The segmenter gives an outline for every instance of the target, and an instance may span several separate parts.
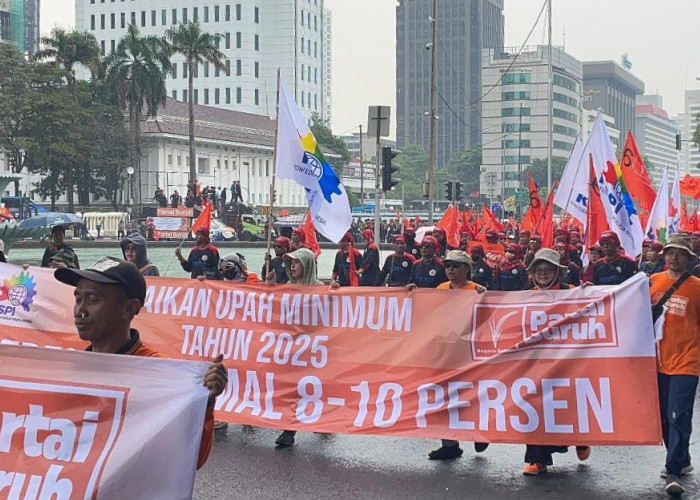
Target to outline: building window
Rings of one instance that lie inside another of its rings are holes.
[[[303,36],[301,39],[301,53],[304,54],[305,50],[305,40]]]
[[[219,6],[217,5],[215,6],[214,7],[214,22],[219,22]]]
[[[516,123],[514,124],[502,124],[502,132],[516,132],[523,131],[528,132],[532,129],[529,123]]]
[[[510,84],[527,83],[531,83],[531,73],[517,72],[519,73],[506,73],[503,77],[501,81],[502,84]]]
[[[177,64],[173,64],[172,67],[172,75],[173,79],[177,78]]]
[[[209,8],[208,6],[204,6],[203,9],[203,21],[204,23],[208,23],[209,21]]]
[[[136,12],[131,11],[131,25],[136,25]]]
[[[198,7],[193,7],[193,22],[196,23],[198,22]]]
[[[236,90],[236,102],[239,104],[243,103],[242,102],[242,89],[241,87],[237,87]]]
[[[218,88],[217,87],[214,91],[214,104],[217,105],[220,103],[220,89]]]
[[[523,140],[511,139],[513,140],[502,140],[502,148],[528,148],[531,146],[531,142],[529,139]]]
[[[239,21],[242,19],[242,8],[241,4],[237,4],[235,5],[236,13],[236,20]]]
[[[225,100],[226,104],[230,104],[231,103],[230,88],[227,87],[225,90]]]
[[[182,21],[183,23],[187,23],[188,21],[188,10],[187,8],[183,8],[182,11]]]
[[[305,25],[305,21],[304,12],[302,8],[301,13],[300,19],[301,21],[301,26],[303,26]]]
[[[161,25],[163,26],[167,25],[167,11],[166,9],[162,9],[161,12]]]
[[[209,89],[204,89],[204,104],[207,105],[209,104]]]
[[[111,29],[115,29],[116,27],[116,17],[115,13],[111,13],[110,16],[110,27]]]
[[[224,37],[225,39],[225,47],[226,49],[230,49],[230,34],[231,33],[227,32]]]
[[[565,151],[570,151],[573,149],[573,145],[562,141],[558,141],[554,140],[553,143],[553,148]]]
[[[100,43],[101,51],[101,55],[104,56],[105,54],[105,41],[103,40],[102,39]]]
[[[564,119],[578,124],[578,115],[556,108],[554,108],[553,111],[553,116],[556,117]]]
[[[120,22],[121,20],[121,28],[124,29],[126,28],[126,13],[122,12],[121,15]]]
[[[531,97],[531,93],[528,91],[511,91],[507,92],[502,92],[502,101],[515,100],[529,100]]]
[[[183,89],[182,92],[182,101],[186,103],[187,102],[188,102],[187,90],[185,89]]]
[[[509,116],[529,116],[531,109],[528,107],[517,107],[513,108],[502,108],[502,116],[506,117]]]
[[[229,59],[227,59],[225,63],[225,68],[226,76],[230,76],[230,72],[231,64]]]
[[[531,163],[530,156],[507,155],[502,157],[503,161],[503,164],[510,165],[526,165]]]
[[[256,34],[254,36],[254,49],[257,51],[259,51],[259,36],[260,35]]]
[[[242,74],[242,60],[238,59],[236,61],[236,76],[241,76]]]
[[[553,98],[554,100],[568,105],[577,108],[579,108],[579,104],[578,100],[560,93],[554,92],[553,94]]]
[[[171,14],[171,24],[173,25],[177,24],[177,9],[172,9]]]
[[[172,99],[177,100],[177,90],[173,89],[171,93],[171,95]]]
[[[188,77],[187,73],[188,69],[188,65],[187,62],[183,62],[182,65],[183,70],[182,71],[182,78],[185,79]]]
[[[214,75],[215,77],[219,77],[220,75],[220,68],[217,64],[214,69]]]
[[[205,61],[203,65],[203,69],[204,77],[208,77],[209,75],[209,62],[207,61]]]
[[[91,30],[95,31],[95,15],[91,15],[90,22]]]
[[[254,64],[254,76],[255,78],[259,78],[259,62],[256,61]]]
[[[110,48],[112,53],[115,52],[115,45],[116,43],[114,39],[113,38],[110,42]]]
[[[105,19],[105,14],[101,14],[100,19],[100,29],[104,30],[105,28],[105,23],[106,17]]]
[[[146,25],[146,11],[141,11],[141,27],[145,27]]]
[[[305,67],[303,63],[301,65],[301,73],[300,71],[301,76],[301,80],[304,81],[305,69]]]
[[[242,36],[241,32],[236,32],[236,48],[239,49],[242,47]]]
[[[198,104],[198,89],[193,89],[193,100],[194,104]]]
[[[254,23],[259,24],[259,7],[255,7],[254,10]]]
[[[255,89],[254,92],[254,101],[255,105],[259,105],[259,89]]]

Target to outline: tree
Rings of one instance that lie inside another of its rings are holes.
[[[141,120],[145,117],[156,117],[158,106],[164,106],[166,101],[165,77],[171,70],[172,66],[170,60],[171,50],[164,38],[153,36],[141,36],[137,27],[129,24],[127,33],[119,42],[114,52],[109,55],[105,61],[107,68],[107,82],[116,94],[119,105],[127,109],[130,123],[130,152],[129,163],[137,173],[137,207],[141,201]]]
[[[82,32],[74,31],[67,32],[60,28],[53,28],[50,37],[43,37],[41,41],[43,49],[35,53],[34,60],[38,61],[46,59],[53,59],[52,63],[64,69],[67,84],[70,92],[76,102],[78,98],[74,66],[79,63],[89,69],[94,79],[100,72],[100,48],[97,40],[94,35],[86,31]]]
[[[523,167],[523,173],[529,172],[540,190],[543,188],[546,192],[548,175],[547,158],[536,158],[532,160],[531,165]],[[552,156],[552,182],[560,180],[567,162],[567,158]],[[523,175],[523,183],[525,177]]]
[[[406,200],[419,199],[423,198],[423,186],[426,181],[426,174],[428,170],[428,165],[429,159],[428,155],[421,145],[412,144],[405,147],[395,159],[394,161],[399,167],[398,175],[401,179],[401,183],[404,195]]]
[[[312,123],[310,128],[317,142],[325,152],[329,152],[339,157],[331,162],[335,172],[340,178],[343,168],[349,164],[351,156],[346,144],[344,140],[334,135],[328,125],[318,113],[314,113],[311,119]]]
[[[167,30],[166,37],[171,45],[171,50],[175,53],[182,54],[187,61],[188,73],[188,102],[189,124],[189,143],[190,161],[189,184],[194,192],[197,170],[195,148],[194,85],[194,79],[198,74],[199,65],[205,62],[209,62],[220,69],[226,70],[229,77],[229,67],[224,63],[226,56],[218,48],[221,35],[203,32],[198,22],[189,22]]]
[[[449,162],[444,170],[444,174],[440,171],[440,178],[447,181],[452,180],[462,182],[462,197],[466,198],[469,194],[480,190],[480,169],[482,161],[482,150],[480,145],[475,148],[470,150],[458,152],[452,155]]]

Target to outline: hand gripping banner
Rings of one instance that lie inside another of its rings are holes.
[[[148,278],[147,302],[133,323],[145,341],[169,357],[205,360],[222,353],[229,372],[229,385],[217,401],[217,420],[277,428],[340,433],[384,434],[488,442],[579,445],[659,444],[661,439],[656,380],[656,364],[647,277],[636,276],[620,286],[551,291],[485,292],[359,288],[331,290],[326,286],[249,285],[170,278]],[[71,288],[56,282],[48,270],[1,265],[0,278],[5,283],[0,296],[2,343],[84,349],[73,325]]]

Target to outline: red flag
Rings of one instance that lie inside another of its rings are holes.
[[[193,224],[190,230],[194,233],[201,228],[205,228],[209,231],[211,224],[211,214],[213,208],[211,202],[208,202],[207,204]]]
[[[500,222],[486,205],[482,205],[482,215],[484,222],[484,228],[488,230],[489,229],[493,229],[499,231],[505,231],[505,226]]]
[[[642,229],[646,227],[649,215],[653,207],[656,197],[656,192],[649,176],[641,155],[639,152],[632,132],[628,130],[627,138],[620,161],[620,164],[623,180],[637,208]]]
[[[317,240],[316,232],[311,215],[310,211],[307,211],[305,221],[301,227],[304,233],[305,237],[304,241],[308,247],[314,254],[316,258],[321,254],[321,250]]]
[[[356,287],[359,286],[359,277],[357,276],[356,261],[355,259],[357,251],[351,243],[349,250],[349,276],[350,286]]]
[[[683,199],[681,205],[681,211],[679,219],[679,226],[681,230],[687,230],[689,223],[689,217],[687,208],[687,204],[685,199]]]
[[[532,231],[542,216],[544,205],[537,189],[537,187],[529,172],[527,172],[529,187],[529,196],[530,202],[522,221],[521,228],[524,230]]]
[[[597,178],[593,163],[592,156],[590,156],[590,169],[588,191],[586,229],[586,250],[598,242],[600,235],[605,231],[609,229],[606,213],[600,197],[599,187],[597,182]]]
[[[447,244],[455,248],[459,248],[460,239],[459,232],[461,227],[458,217],[458,211],[453,205],[449,205],[447,209],[436,226],[445,230],[446,236]]]
[[[464,231],[470,231],[474,234],[474,229],[471,220],[473,216],[475,210],[471,209],[467,212],[463,212],[462,217],[462,226],[461,230]]]
[[[691,231],[700,231],[700,222],[698,218],[698,211],[697,207],[696,207],[693,213],[689,218],[688,230]]]
[[[700,177],[692,177],[687,174],[684,178],[680,180],[680,192],[682,195],[691,197],[696,200],[700,198]]]
[[[554,242],[553,198],[555,189],[552,189],[549,194],[543,210],[542,215],[534,231],[542,237],[542,248],[553,248]]]

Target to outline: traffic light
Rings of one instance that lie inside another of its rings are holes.
[[[448,181],[444,183],[445,188],[444,192],[447,200],[452,201],[453,199],[453,183],[452,181]]]
[[[454,200],[458,201],[461,199],[462,189],[462,183],[458,181],[455,181],[454,190]]]
[[[382,162],[383,166],[382,173],[382,191],[390,191],[394,186],[400,182],[400,178],[395,178],[392,174],[398,170],[398,167],[392,167],[392,159],[396,157],[398,153],[392,151],[391,147],[385,147],[382,148]]]
[[[681,134],[679,133],[677,133],[675,137],[676,143],[676,150],[680,151],[682,149],[681,140]]]

